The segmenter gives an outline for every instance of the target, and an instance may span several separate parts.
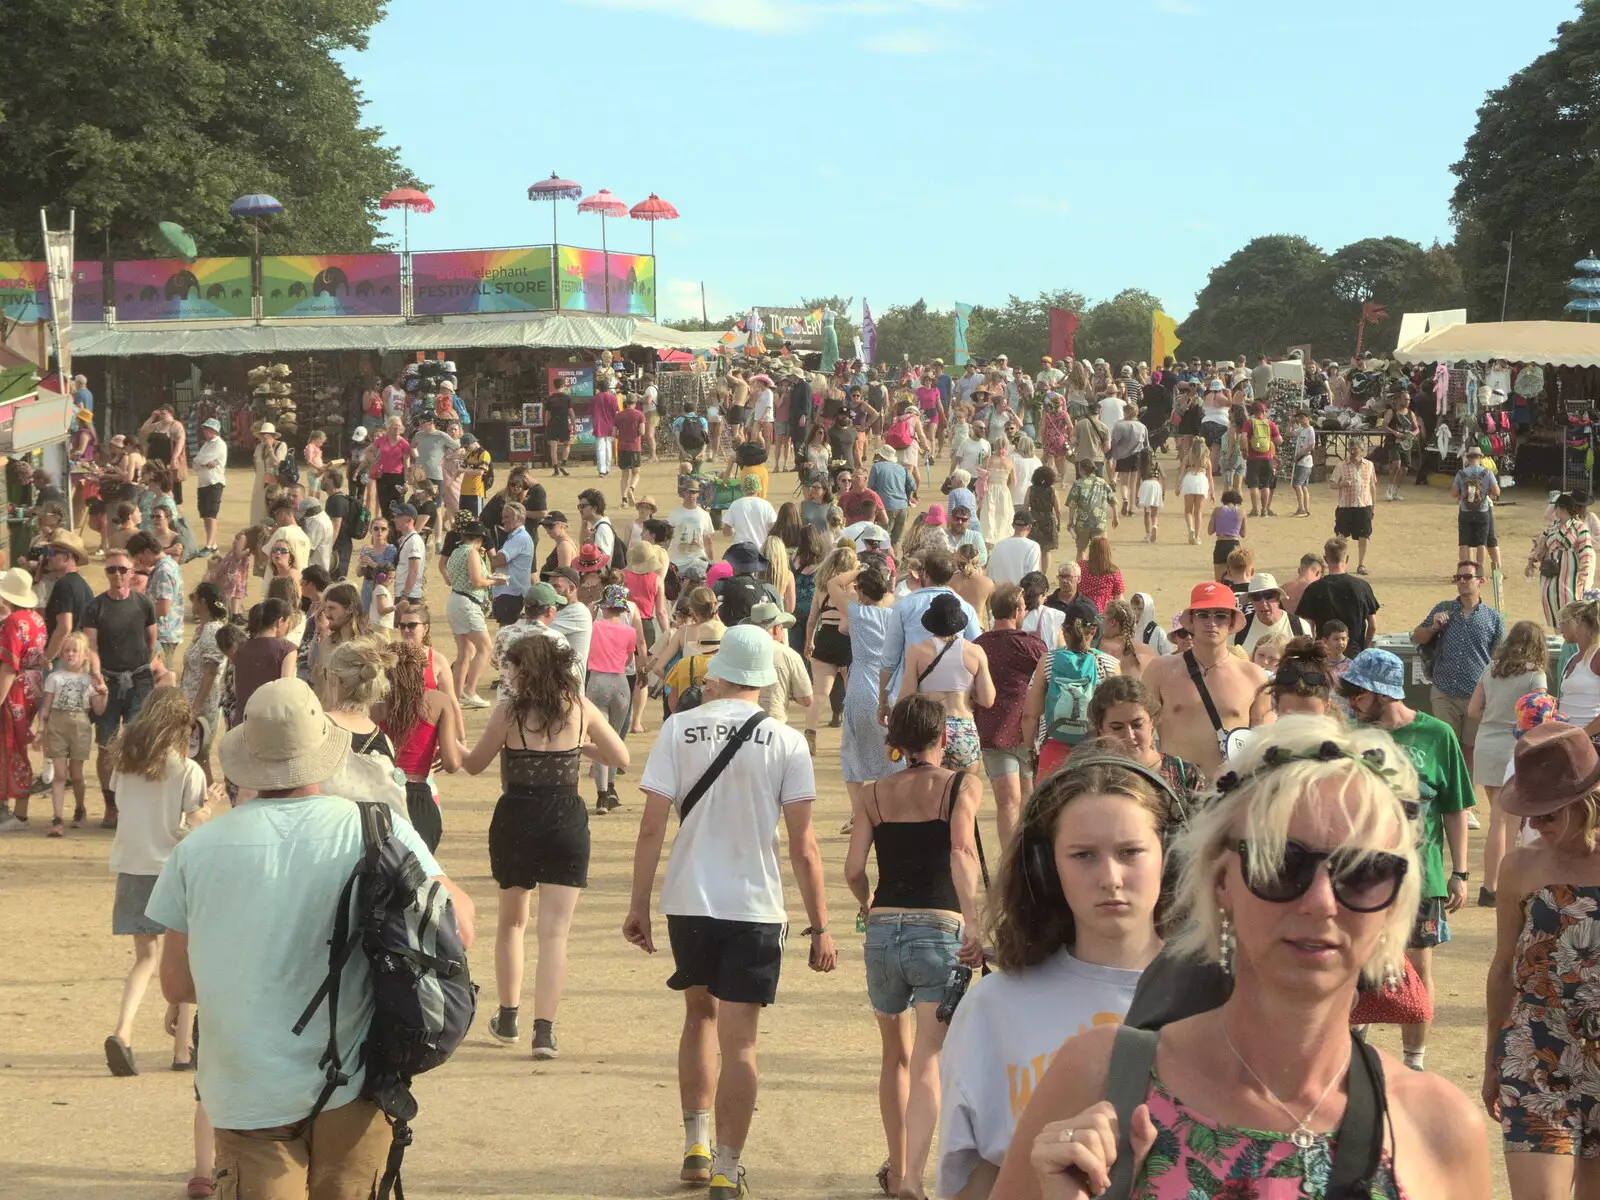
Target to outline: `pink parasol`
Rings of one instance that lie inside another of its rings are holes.
[[[434,212],[435,204],[427,194],[415,188],[403,187],[389,192],[380,199],[379,206],[381,210],[403,209],[403,224],[404,252],[409,257],[409,212],[414,210],[424,214]]]
[[[651,193],[646,199],[633,206],[629,213],[633,219],[651,222],[651,254],[654,258],[654,222],[665,220],[678,219],[680,215],[673,205],[663,200],[656,193]]]
[[[600,215],[602,226],[602,248],[603,258],[606,263],[606,311],[610,312],[609,256],[605,224],[607,217],[624,217],[628,215],[628,205],[606,189],[602,189],[591,196],[580,201],[577,207],[580,213],[596,213]]]
[[[555,201],[578,199],[582,194],[582,187],[575,182],[560,178],[553,171],[549,178],[538,182],[528,188],[528,200],[533,201],[547,201],[552,203],[552,244],[558,241]]]

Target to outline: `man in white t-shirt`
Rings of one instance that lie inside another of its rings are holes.
[[[811,707],[813,692],[810,671],[805,659],[792,649],[788,642],[788,630],[796,623],[794,615],[783,610],[778,604],[766,601],[752,607],[748,623],[768,631],[773,640],[775,682],[761,690],[759,702],[764,710],[775,719],[787,723],[788,719],[787,705],[791,700],[805,707]]]
[[[751,421],[753,428],[761,433],[765,440],[765,444],[769,446],[773,445],[773,431],[774,395],[770,384],[763,387],[756,393],[751,412]]]
[[[724,533],[735,542],[750,542],[759,549],[764,547],[768,535],[776,520],[776,509],[760,495],[761,483],[757,476],[745,475],[741,483],[742,496],[728,507],[723,516]]]
[[[221,436],[221,423],[212,417],[201,423],[200,443],[189,463],[196,479],[197,501],[205,535],[205,544],[200,552],[207,557],[216,550],[216,529],[226,478],[228,447],[226,439]]]
[[[699,504],[699,488],[691,476],[682,476],[679,480],[680,507],[668,514],[667,519],[673,531],[669,552],[669,561],[681,571],[686,567],[698,566],[703,572],[713,557],[711,537],[713,529],[709,515]]]
[[[417,602],[422,601],[425,578],[426,547],[423,536],[414,529],[418,511],[412,504],[401,502],[391,506],[390,514],[394,532],[393,536],[397,549],[397,558],[394,580],[394,593],[397,605],[400,601]]]
[[[1099,416],[1108,429],[1113,427],[1124,418],[1126,411],[1123,399],[1119,396],[1114,387],[1099,403]]]
[[[987,573],[996,586],[1007,582],[1020,584],[1023,577],[1031,572],[1039,571],[1042,557],[1040,545],[1028,536],[1032,522],[1031,510],[1018,508],[1013,515],[1013,535],[997,543],[990,549]]]
[[[558,609],[548,628],[564,638],[573,651],[581,679],[585,680],[593,627],[593,616],[587,605],[577,601],[579,573],[571,566],[554,568],[550,573],[549,583],[560,598]]]
[[[671,850],[661,896],[675,968],[667,986],[685,993],[686,1015],[678,1051],[686,1137],[680,1180],[710,1187],[710,1200],[734,1200],[745,1193],[740,1159],[754,1111],[757,1089],[755,1046],[761,1008],[775,1000],[787,919],[779,861],[778,825],[785,825],[791,865],[807,913],[810,967],[824,973],[835,966],[835,948],[828,931],[823,867],[811,821],[815,787],[811,756],[799,731],[767,715],[759,705],[760,690],[775,683],[772,636],[762,629],[748,624],[728,629],[707,669],[704,704],[667,718],[648,757],[640,785],[647,798],[635,853],[630,908],[622,931],[629,942],[653,954],[651,896],[671,810],[678,810],[680,825]],[[714,1095],[716,1123],[715,1154],[709,1131]]]

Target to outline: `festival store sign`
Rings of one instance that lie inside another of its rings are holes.
[[[564,392],[573,397],[592,398],[595,394],[595,374],[592,366],[556,366],[547,368],[547,394]]]
[[[262,261],[262,309],[264,317],[308,317],[399,316],[402,312],[400,255],[388,254],[361,255],[265,256]]]
[[[786,341],[792,349],[799,351],[821,352],[823,339],[822,310],[758,307],[757,311],[764,322],[763,336],[769,347],[775,350]]]
[[[250,260],[246,257],[200,258],[191,263],[179,258],[115,262],[113,269],[114,298],[118,320],[130,321],[235,318],[249,318],[252,314],[252,281]]]
[[[422,253],[412,255],[413,313],[420,315],[441,315],[489,312],[519,312],[547,310],[554,307],[549,246],[495,250]]]
[[[559,250],[558,271],[560,306],[563,310],[643,316],[653,316],[656,308],[655,260],[652,256],[612,253],[562,246]]]
[[[51,316],[46,262],[0,262],[0,312],[9,320],[32,322]],[[77,322],[99,321],[104,319],[103,264],[97,260],[76,262],[73,273],[73,319]]]

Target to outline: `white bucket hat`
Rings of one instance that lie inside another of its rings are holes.
[[[718,650],[707,666],[707,677],[723,680],[740,687],[759,688],[773,685],[777,681],[773,663],[773,640],[768,632],[752,625],[742,625],[726,630]]]
[[[339,771],[351,744],[351,734],[329,720],[311,688],[299,679],[281,679],[259,686],[244,709],[245,720],[222,738],[218,754],[225,777],[234,784],[260,791],[288,790],[322,782]]]
[[[16,608],[32,609],[37,606],[38,600],[33,588],[33,580],[31,575],[25,568],[13,567],[0,576],[0,599]]]

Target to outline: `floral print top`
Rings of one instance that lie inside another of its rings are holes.
[[[1147,1101],[1157,1137],[1132,1194],[1138,1200],[1324,1200],[1332,1161],[1333,1139],[1320,1134],[1313,1145],[1302,1152],[1285,1134],[1219,1125],[1184,1106],[1153,1073]],[[1393,1175],[1392,1163],[1385,1152],[1371,1195],[1372,1200],[1406,1200]]]

